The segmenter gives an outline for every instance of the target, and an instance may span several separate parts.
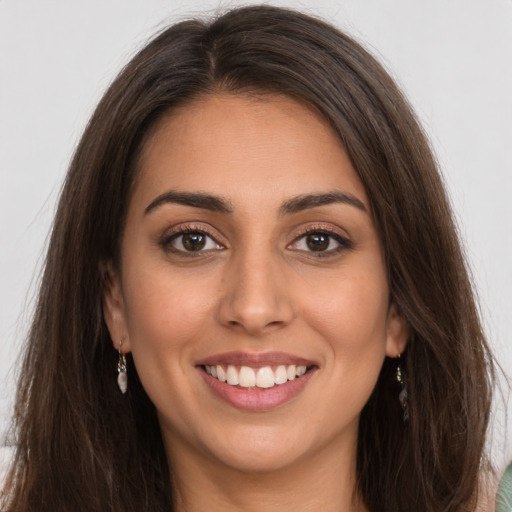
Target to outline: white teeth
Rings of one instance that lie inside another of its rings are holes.
[[[267,366],[268,367],[263,367],[259,368],[256,374],[256,385],[261,388],[268,388],[273,387],[275,383],[274,378],[274,374],[271,368]]]
[[[296,369],[296,376],[299,377],[305,374],[306,372],[306,366],[297,366]]]
[[[246,388],[250,387],[254,387],[256,384],[256,376],[254,370],[251,368],[243,365],[240,369],[238,377],[239,381],[239,385]]]
[[[285,366],[281,365],[279,366],[278,366],[274,373],[274,378],[275,384],[283,384],[287,382],[287,371]]]
[[[274,386],[283,384],[305,374],[307,370],[307,366],[291,365],[280,365],[274,370],[269,366],[257,368],[252,368],[248,366],[241,366],[239,370],[233,365],[228,365],[226,370],[222,365],[209,366],[211,365],[205,365],[205,370],[208,374],[222,382],[226,382],[230,385],[236,386],[237,385],[244,388],[250,388],[257,387],[266,389]]]
[[[229,365],[227,369],[226,377],[227,379],[227,383],[231,385],[238,385],[239,383],[238,372],[237,372],[235,367],[231,365]]]
[[[226,382],[226,375],[224,369],[219,365],[216,366],[217,376],[218,380],[219,380],[222,382]]]

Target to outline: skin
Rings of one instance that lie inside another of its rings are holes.
[[[105,316],[116,350],[122,337],[122,352],[131,351],[142,383],[158,411],[179,510],[326,510],[364,510],[355,493],[355,461],[359,413],[372,392],[385,356],[396,357],[406,348],[407,326],[390,301],[383,256],[366,193],[340,141],[322,118],[306,107],[290,99],[276,96],[257,98],[238,95],[218,94],[203,97],[173,111],[159,124],[144,147],[123,236],[120,272],[110,267],[110,282],[104,297]],[[200,359],[235,350],[249,353],[284,352],[316,362],[317,369],[299,394],[277,408],[256,412],[237,409],[212,393],[195,364]],[[224,199],[232,211],[228,213],[165,201],[144,212],[155,199],[168,191],[210,194]],[[298,196],[335,192],[355,197],[364,207],[339,202],[283,213],[282,204]],[[185,252],[180,229],[208,232],[205,251]],[[327,250],[313,251],[303,230],[326,233]]]

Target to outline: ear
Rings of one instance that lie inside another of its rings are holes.
[[[101,270],[104,277],[103,302],[103,313],[111,338],[115,350],[119,349],[122,339],[122,352],[125,354],[130,352],[130,341],[128,331],[124,304],[124,300],[120,278],[117,271],[114,270],[113,265],[110,263],[101,265]]]
[[[404,352],[409,336],[409,328],[408,324],[394,303],[391,303],[389,308],[387,320],[387,328],[386,347],[385,351],[387,356],[394,359]]]

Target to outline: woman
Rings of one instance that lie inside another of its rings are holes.
[[[4,507],[10,511],[53,510],[157,511],[162,510],[293,510],[446,511],[476,510],[481,470],[487,469],[484,448],[492,386],[493,367],[443,185],[427,143],[407,103],[382,67],[354,41],[321,21],[290,11],[267,6],[236,9],[209,23],[190,21],[167,28],[132,60],[108,90],[92,118],[75,153],[60,200],[18,392],[16,456],[6,488]]]

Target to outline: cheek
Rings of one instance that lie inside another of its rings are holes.
[[[387,331],[388,290],[384,275],[365,272],[358,276],[356,272],[342,276],[323,287],[323,293],[318,293],[304,307],[304,313],[310,323],[328,346],[331,356],[327,360],[333,387],[343,383],[342,389],[349,393],[339,397],[342,405],[352,403],[354,411],[360,409],[369,397],[377,380],[385,355]]]
[[[382,276],[360,275],[353,274],[349,276],[341,276],[337,279],[332,279],[324,284],[304,307],[311,319],[315,323],[317,328],[329,334],[328,338],[332,340],[340,340],[340,344],[349,348],[363,348],[363,344],[384,344],[386,336],[386,326],[388,303],[387,283]]]
[[[136,272],[126,267],[125,310],[130,346],[137,372],[146,391],[156,406],[164,407],[169,397],[184,392],[179,383],[190,377],[187,373],[191,367],[185,363],[190,360],[192,351],[196,348],[196,341],[204,339],[210,317],[211,303],[206,300],[211,295],[204,293],[204,287],[209,285],[201,280],[180,278],[184,273],[171,272],[168,265],[157,264],[152,266],[148,263]]]
[[[170,271],[167,265],[146,265],[136,272],[127,272],[132,278],[125,287],[125,297],[126,315],[132,346],[141,343],[146,344],[165,340],[169,344],[173,345],[184,339],[190,338],[199,329],[206,320],[206,312],[212,308],[211,295],[204,292],[210,285],[199,275],[196,280],[185,272]]]
[[[209,326],[212,304],[206,300],[211,294],[205,294],[203,285],[209,286],[200,279],[201,285],[197,285],[196,280],[179,278],[185,273],[170,272],[168,265],[157,264],[152,266],[146,263],[142,269],[138,267],[137,272],[126,264],[126,279],[124,284],[125,312],[131,351],[138,374],[144,388],[158,410],[169,412],[169,403],[181,400],[193,402],[192,391],[179,384],[189,380],[193,368],[189,363],[192,353],[197,347],[197,341],[205,338],[204,334]],[[175,416],[174,421],[179,424],[183,420]]]

